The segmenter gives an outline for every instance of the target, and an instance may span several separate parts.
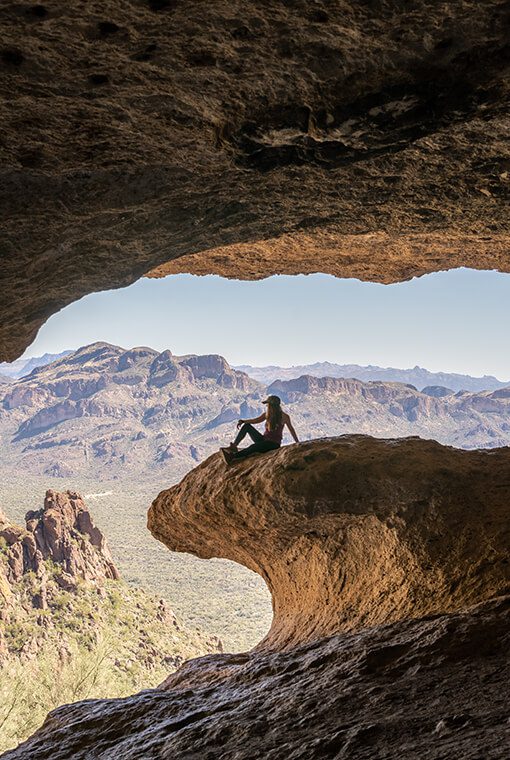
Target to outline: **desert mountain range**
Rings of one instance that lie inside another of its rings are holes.
[[[81,348],[33,371],[29,375],[0,386],[0,437],[2,441],[1,468],[65,477],[80,475],[102,478],[154,476],[155,471],[173,481],[232,438],[236,419],[260,413],[262,399],[268,392],[280,395],[291,415],[302,440],[356,432],[382,437],[419,436],[462,448],[496,447],[510,444],[510,387],[477,392],[457,391],[441,386],[428,386],[420,392],[412,384],[307,375],[264,384],[233,368],[220,355],[176,356],[167,350],[161,353],[147,347],[128,349],[100,342]]]
[[[473,391],[495,390],[510,385],[510,381],[502,381],[491,375],[485,375],[481,377],[449,372],[433,372],[417,365],[413,368],[405,369],[373,365],[341,364],[325,361],[309,364],[295,365],[288,367],[273,365],[262,366],[244,365],[233,365],[233,369],[243,372],[264,385],[268,385],[276,380],[284,380],[297,378],[303,375],[309,375],[317,377],[331,377],[354,378],[365,382],[376,380],[388,382],[396,382],[414,385],[419,391],[429,386],[441,386],[456,391],[464,390]],[[0,363],[0,380],[19,379],[31,373],[33,369],[44,366],[74,352],[68,349],[59,353],[46,353],[38,357],[21,358],[9,363]]]
[[[373,365],[363,366],[356,364],[339,364],[326,361],[305,365],[297,365],[289,367],[271,366],[256,367],[249,365],[240,365],[235,367],[262,383],[269,384],[277,380],[284,380],[297,378],[303,375],[309,375],[317,377],[330,377],[353,378],[366,382],[373,381],[396,382],[414,385],[419,391],[432,386],[441,386],[456,392],[463,390],[474,392],[488,390],[496,390],[510,385],[510,381],[501,381],[491,375],[476,377],[464,374],[444,372],[433,372],[418,366],[408,369],[401,369],[390,367],[385,368]]]

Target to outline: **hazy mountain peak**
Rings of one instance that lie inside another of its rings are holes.
[[[37,357],[21,358],[9,363],[0,363],[0,375],[9,378],[17,379],[28,375],[39,367],[44,366],[72,353],[72,350],[67,350],[57,354],[47,353]]]
[[[417,365],[409,369],[404,369],[371,365],[337,364],[326,361],[305,365],[297,365],[289,367],[268,366],[258,367],[247,365],[239,365],[235,368],[245,372],[251,377],[261,382],[269,385],[277,380],[288,380],[307,375],[319,377],[353,378],[364,382],[377,381],[410,384],[421,390],[428,387],[444,387],[456,392],[463,390],[471,392],[478,392],[486,390],[495,390],[509,386],[510,381],[504,382],[491,375],[476,377],[456,373],[440,372],[432,372]]]

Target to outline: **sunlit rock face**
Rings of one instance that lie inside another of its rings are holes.
[[[3,568],[8,581],[14,583],[20,580],[24,574],[32,572],[38,575],[46,575],[45,561],[49,560],[60,567],[62,575],[72,580],[77,578],[87,581],[93,581],[109,579],[119,580],[119,573],[113,562],[104,534],[94,523],[91,515],[79,494],[70,491],[64,492],[47,490],[42,509],[27,511],[25,519],[25,528],[10,523],[4,514],[0,513],[0,535],[4,548],[4,561]]]
[[[172,488],[160,494],[149,511],[149,527],[153,535],[174,551],[191,552],[201,557],[225,557],[246,565],[263,576],[272,592],[274,611],[273,625],[261,647],[283,648],[343,631],[354,630],[383,623],[459,609],[494,596],[510,588],[508,504],[510,500],[509,449],[465,452],[416,438],[385,441],[363,436],[347,436],[304,443],[231,465],[228,469],[219,455],[213,455]]]
[[[149,271],[155,276],[179,270],[257,279],[274,273],[322,272],[388,282],[455,266],[510,270],[508,216],[503,205],[510,185],[507,56],[508,5],[500,0],[459,0],[455,3],[405,2],[268,2],[143,0],[80,4],[49,1],[42,4],[4,3],[0,11],[1,167],[1,273],[6,294],[0,320],[0,359],[19,355],[48,316],[85,293],[128,284]]]

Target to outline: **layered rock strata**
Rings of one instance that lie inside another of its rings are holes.
[[[0,177],[2,288],[5,293],[0,322],[0,359],[12,359],[19,355],[48,316],[86,293],[128,284],[149,271],[154,276],[183,271],[249,278],[320,271],[342,276],[390,282],[458,265],[509,271],[509,230],[505,202],[509,190],[508,61],[508,4],[499,0],[459,0],[455,3],[405,2],[262,2],[178,0],[109,0],[99,6],[49,1],[42,4],[4,3],[0,11],[1,170]]]
[[[219,455],[213,455],[175,486],[159,495],[149,510],[149,528],[170,550],[190,552],[205,558],[222,556],[248,566],[264,578],[273,596],[274,621],[262,648],[289,648],[301,642],[397,620],[457,610],[510,590],[510,527],[508,522],[510,449],[465,452],[417,438],[380,440],[356,434],[284,447],[274,453],[245,460],[227,469]]]

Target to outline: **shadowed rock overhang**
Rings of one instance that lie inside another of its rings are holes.
[[[98,7],[48,1],[43,5],[4,4],[0,11],[0,74],[2,138],[0,142],[1,271],[3,299],[0,324],[0,359],[12,360],[32,341],[38,328],[53,312],[89,292],[127,285],[143,275],[160,276],[174,272],[212,273],[254,279],[277,273],[321,272],[388,283],[455,266],[510,271],[508,214],[506,210],[510,173],[508,4],[499,0],[460,0],[456,3],[404,2],[269,2],[145,0],[128,3],[112,0]]]

